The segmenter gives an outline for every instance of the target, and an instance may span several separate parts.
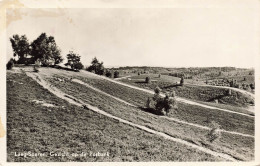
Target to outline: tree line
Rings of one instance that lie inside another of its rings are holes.
[[[63,62],[64,60],[61,55],[61,49],[57,45],[55,40],[53,36],[49,36],[48,37],[46,33],[42,33],[37,39],[30,43],[25,34],[20,36],[17,34],[13,35],[10,39],[13,51],[13,56],[18,58],[18,61],[13,58],[10,59],[7,64],[7,69],[11,69],[15,64],[23,64],[27,65],[34,64],[47,67],[48,66],[54,66],[59,64]],[[104,75],[108,77],[114,76],[114,78],[119,77],[119,71],[110,71],[109,69],[105,69],[103,62],[100,62],[96,57],[93,58],[90,66],[86,67],[86,70],[94,73],[100,75]],[[84,66],[81,62],[81,56],[70,50],[67,56],[67,63],[65,63],[65,66],[69,66],[73,70],[78,71],[84,68]]]

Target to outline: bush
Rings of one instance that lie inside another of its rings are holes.
[[[107,70],[105,75],[107,75],[105,76],[111,78],[112,77],[112,73],[111,72]]]
[[[211,129],[207,135],[208,141],[212,142],[220,138],[221,137],[220,126],[219,124],[218,124],[214,121],[213,120],[210,124]]]
[[[14,66],[14,60],[12,59],[10,59],[7,64],[7,66],[6,64],[7,70],[11,70]]]
[[[114,73],[114,78],[118,78],[119,77],[119,73],[120,72],[116,71]]]
[[[166,95],[164,98],[160,96],[160,91],[162,90],[158,87],[157,86],[154,90],[155,93],[153,98],[152,99],[148,98],[146,102],[146,107],[148,108],[152,108],[157,111],[156,112],[161,114],[165,114],[167,115],[170,111],[172,109],[178,109],[177,104],[175,96],[175,92],[174,91],[171,93]]]
[[[255,89],[255,85],[252,83],[251,82],[250,87],[253,91]]]
[[[182,87],[184,83],[184,77],[181,77],[180,84]]]
[[[148,75],[148,77],[146,77],[145,82],[147,83],[151,83],[151,79]]]
[[[83,64],[80,62],[74,64],[74,69],[79,70],[83,69],[84,65],[83,67]]]

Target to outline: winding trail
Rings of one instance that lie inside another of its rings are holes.
[[[85,86],[102,94],[112,98],[123,103],[136,108],[140,108],[139,107],[126,101],[111,95],[92,86],[80,80],[76,79],[73,79],[70,81],[75,82],[81,84]],[[160,117],[168,120],[183,124],[189,125],[190,126],[197,127],[203,129],[209,130],[212,128],[205,126],[204,126],[197,124],[191,123],[174,118],[169,117],[165,116]],[[240,133],[238,132],[228,131],[221,129],[218,131],[222,132],[236,135],[240,135],[241,136],[254,138],[254,136],[247,134]]]
[[[131,75],[122,77],[118,78],[113,79],[115,80],[119,80],[127,78],[132,77]]]
[[[198,103],[193,101],[178,97],[176,97],[176,100],[180,102],[192,105],[196,105],[202,107],[210,109],[219,110],[217,111],[222,111],[234,114],[237,114],[245,116],[252,118],[254,118],[254,116],[252,115],[247,114],[233,111],[226,109],[224,109],[216,107],[206,105]],[[115,83],[121,85],[131,88],[146,92],[147,93],[153,94],[155,93],[151,90],[141,88],[131,85],[114,80],[101,76],[97,75],[96,74],[85,71],[82,71],[82,72],[87,74],[90,75],[101,78],[102,79],[104,79]],[[166,94],[161,94],[162,97],[166,96],[164,95]]]
[[[214,151],[204,147],[199,146],[181,139],[170,136],[162,132],[157,131],[141,125],[136,124],[120,118],[112,115],[100,109],[75,98],[63,92],[52,86],[46,82],[42,79],[40,77],[38,74],[30,72],[26,72],[27,73],[25,74],[33,79],[44,88],[46,89],[58,97],[67,101],[70,103],[80,107],[84,105],[89,109],[93,111],[114,119],[119,121],[120,122],[127,124],[130,126],[138,128],[145,131],[162,137],[169,140],[188,146],[201,151],[208,154],[212,155],[216,157],[220,157],[226,160],[231,161],[237,161],[236,159],[231,156],[230,155]]]

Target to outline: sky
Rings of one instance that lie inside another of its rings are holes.
[[[174,67],[220,67],[224,66],[245,67],[254,67],[255,63],[255,57],[259,55],[258,29],[258,16],[256,10],[251,8],[87,8],[81,9],[78,8],[74,9],[13,9],[7,10],[7,34],[6,38],[7,46],[7,54],[8,60],[13,54],[9,39],[12,35],[17,34],[21,35],[25,34],[31,42],[44,32],[48,35],[54,36],[57,44],[62,51],[61,54],[65,58],[69,51],[73,51],[81,56],[81,60],[84,65],[90,65],[91,60],[95,57],[104,62],[105,67],[118,66],[151,66]]]

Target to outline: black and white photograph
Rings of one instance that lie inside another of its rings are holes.
[[[5,50],[3,66],[5,89],[3,106],[5,114],[1,114],[1,137],[5,139],[5,147],[0,151],[6,154],[0,165],[37,162],[43,164],[65,162],[77,163],[106,162],[110,164],[117,162],[125,163],[130,162],[169,162],[180,163],[190,162],[216,164],[220,163],[233,164],[237,162],[252,165],[260,164],[257,158],[256,126],[257,84],[259,80],[257,61],[259,56],[259,1],[244,2],[239,0],[234,4],[222,1],[224,5],[213,1],[204,7],[197,6],[196,1],[187,1],[187,6],[164,6],[166,1],[162,1],[162,6],[130,6],[120,6],[121,2],[111,0],[99,1],[106,5],[94,6],[57,6],[51,8],[47,5],[37,6],[37,1],[31,1],[35,7],[27,7],[23,1],[14,0],[12,6],[10,1],[0,1],[5,7],[5,27],[3,33],[4,50]],[[67,3],[61,0],[57,4]]]

